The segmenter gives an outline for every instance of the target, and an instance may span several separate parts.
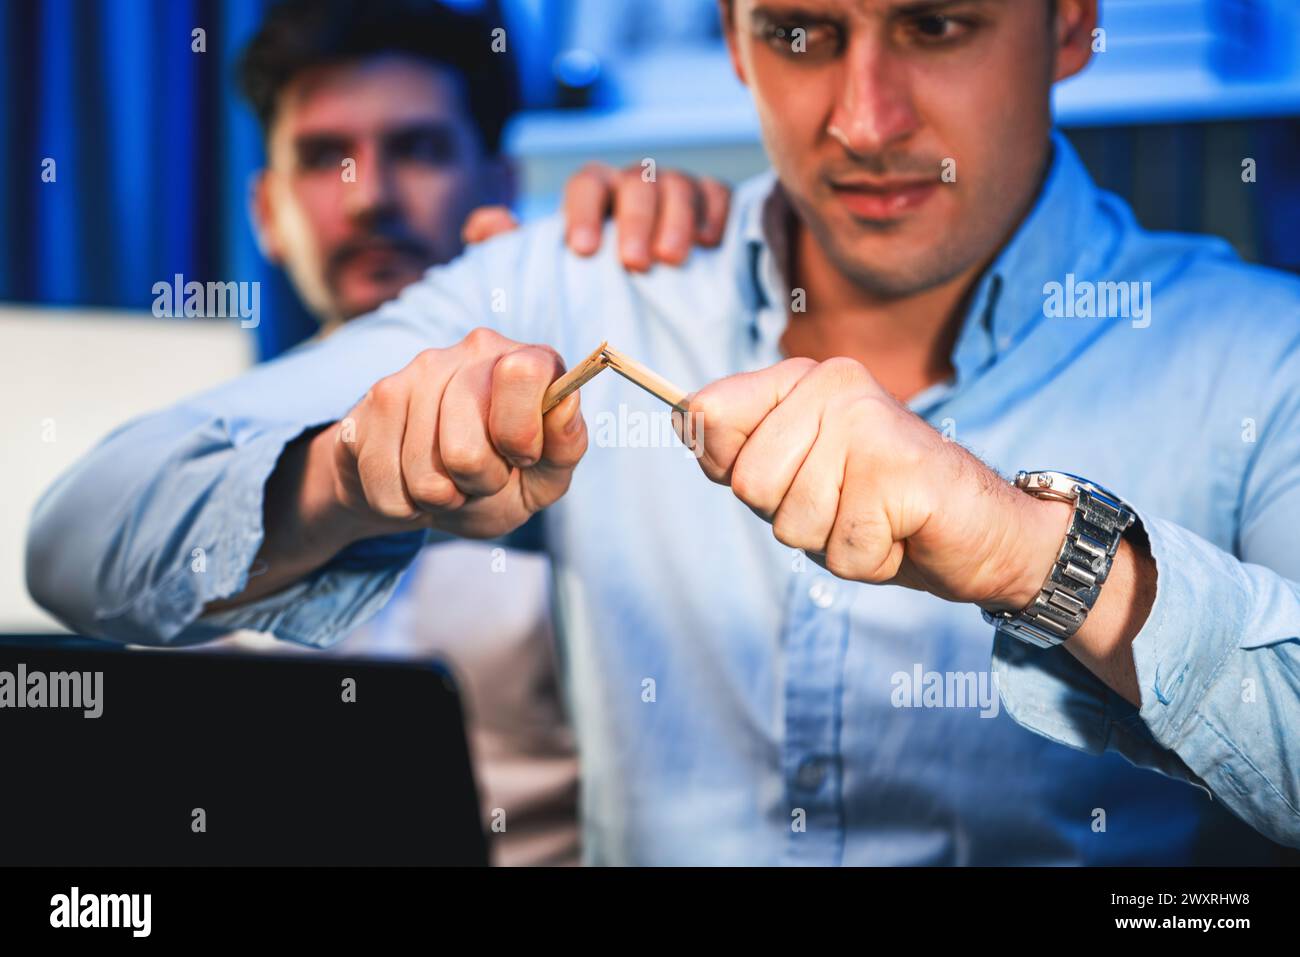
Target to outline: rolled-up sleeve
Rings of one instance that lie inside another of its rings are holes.
[[[1300,548],[1300,443],[1297,362],[1287,361],[1270,380],[1280,386],[1243,476],[1235,555],[1134,503],[1158,572],[1152,611],[1131,644],[1142,703],[1137,709],[1108,688],[1062,647],[1038,650],[998,633],[994,637],[993,665],[1004,706],[1019,724],[1062,743],[1096,754],[1112,749],[1134,763],[1201,786],[1261,833],[1280,843],[1300,847]]]
[[[423,543],[420,532],[357,543],[312,575],[265,599],[232,610],[200,617],[205,604],[239,593],[258,571],[254,561],[263,539],[264,488],[286,446],[305,432],[341,419],[376,381],[403,368],[421,349],[450,346],[478,325],[492,326],[511,338],[524,339],[531,330],[520,312],[492,308],[503,276],[519,275],[525,250],[559,244],[549,229],[486,243],[450,265],[437,268],[372,315],[353,321],[329,338],[300,349],[173,408],[135,420],[110,435],[47,490],[35,509],[27,545],[28,587],[34,598],[75,632],[139,644],[180,645],[201,642],[239,628],[267,631],[294,642],[323,646],[336,641],[380,608]]]
[[[375,614],[390,597],[400,578],[424,544],[425,533],[409,533],[364,541],[342,553],[313,575],[260,601],[199,618],[192,627],[195,636],[218,636],[242,629],[271,633],[284,640],[315,647],[328,647]]]

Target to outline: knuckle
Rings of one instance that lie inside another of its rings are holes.
[[[373,477],[370,481],[363,480],[363,493],[368,506],[373,513],[384,519],[407,520],[415,516],[399,491],[395,491],[388,480]]]
[[[818,367],[819,363],[809,357],[792,357],[780,361],[777,365],[784,371],[790,371],[797,374],[801,377],[808,374],[812,370]]]
[[[398,375],[391,375],[381,379],[372,385],[367,395],[368,402],[380,409],[389,409],[396,406],[404,394],[405,389]]]
[[[486,351],[504,341],[504,337],[491,328],[484,326],[478,326],[473,329],[465,336],[463,343],[473,351]]]
[[[664,191],[675,196],[690,196],[692,192],[692,181],[678,171],[670,170],[659,173],[657,179]]]
[[[614,176],[619,185],[629,183],[639,184],[643,182],[642,177],[642,166],[637,163],[631,163],[615,171]]]
[[[818,368],[818,373],[838,385],[850,385],[862,383],[870,379],[869,374],[860,361],[844,356],[838,356],[825,359]]]
[[[858,434],[864,429],[870,428],[878,421],[880,413],[880,405],[875,399],[868,397],[857,397],[842,403],[837,403],[831,406],[830,411],[838,414],[851,430]]]
[[[408,521],[418,516],[403,502],[394,497],[383,497],[372,509],[383,518],[401,521]]]
[[[410,508],[399,490],[392,466],[381,456],[370,452],[359,459],[357,469],[361,493],[369,509],[381,518],[390,519],[407,519],[411,517]]]
[[[805,545],[792,521],[786,515],[782,510],[776,515],[772,524],[772,532],[777,541],[790,548],[804,548],[805,551],[809,550]]]
[[[844,579],[852,579],[861,574],[861,570],[856,567],[852,560],[851,555],[848,549],[839,547],[836,543],[832,542],[827,548],[824,559],[824,566],[831,574]]]
[[[701,469],[709,480],[719,485],[728,485],[726,468],[715,461],[712,455],[707,452],[699,457],[698,462]]]
[[[706,387],[693,396],[690,401],[690,412],[694,419],[697,428],[702,428],[707,424],[713,424],[721,421],[724,412],[723,403],[715,390]]]
[[[438,368],[445,360],[444,350],[436,349],[425,349],[418,354],[411,364],[419,373],[429,373]]]
[[[443,476],[433,474],[414,479],[408,479],[408,492],[417,506],[426,509],[451,510],[463,502],[463,497],[460,491],[451,480]]]
[[[503,428],[499,427],[493,430],[492,440],[502,449],[513,454],[525,454],[530,453],[537,442],[540,434],[538,428],[525,424],[521,424]]]
[[[603,183],[608,177],[610,170],[608,164],[595,160],[591,160],[582,165],[575,176],[575,179],[592,179]]]
[[[747,505],[768,512],[771,504],[772,492],[771,484],[760,469],[751,467],[742,453],[734,464],[731,477],[731,486],[736,496]]]
[[[504,354],[497,360],[496,373],[509,378],[529,379],[547,375],[554,366],[554,352],[542,346],[520,348]]]
[[[492,456],[486,446],[480,443],[475,444],[456,442],[451,442],[440,451],[444,466],[453,475],[468,478],[472,477],[477,478],[482,476],[487,470]]]

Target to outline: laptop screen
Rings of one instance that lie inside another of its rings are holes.
[[[0,819],[15,824],[0,842],[0,864],[63,865],[366,865],[487,864],[487,853],[462,720],[460,700],[448,674],[434,665],[296,656],[279,657],[109,648],[83,640],[28,638],[0,640],[0,727],[7,785],[0,789]]]

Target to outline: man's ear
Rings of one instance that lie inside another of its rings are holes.
[[[1098,0],[1056,0],[1056,9],[1053,33],[1056,45],[1055,68],[1053,81],[1059,81],[1078,74],[1090,62],[1094,39],[1093,35],[1098,23]]]
[[[283,262],[283,247],[278,234],[275,205],[272,193],[271,171],[264,168],[254,174],[250,184],[248,203],[250,221],[259,249],[267,260],[277,265]]]
[[[737,0],[718,0],[719,12],[723,34],[727,45],[729,55],[735,74],[742,84],[748,86],[748,82],[745,74],[743,62],[740,56],[735,18],[738,15],[734,8]]]

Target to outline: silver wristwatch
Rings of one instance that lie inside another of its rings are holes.
[[[1079,629],[1096,601],[1109,572],[1122,537],[1136,519],[1136,513],[1122,500],[1104,488],[1078,476],[1056,471],[1019,471],[1014,482],[1015,486],[1032,495],[1073,503],[1073,514],[1057,559],[1038,595],[1026,608],[1020,611],[982,612],[984,619],[999,630],[1038,647],[1052,647],[1063,643]]]

